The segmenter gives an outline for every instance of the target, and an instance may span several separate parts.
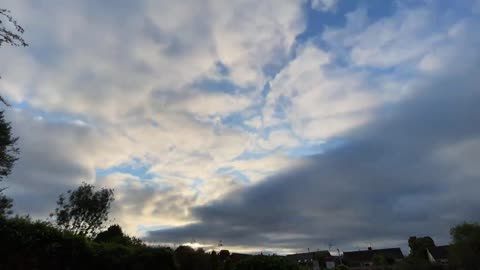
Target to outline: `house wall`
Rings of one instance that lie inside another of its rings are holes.
[[[331,261],[327,261],[326,264],[326,268],[329,269],[334,269],[335,267],[335,262]]]
[[[435,263],[436,261],[432,255],[431,254],[429,250],[427,248],[427,253],[428,259],[430,263]]]

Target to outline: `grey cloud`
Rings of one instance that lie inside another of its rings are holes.
[[[389,107],[379,109],[377,118],[368,124],[349,133],[347,143],[324,154],[312,157],[304,167],[272,177],[261,183],[241,191],[229,194],[220,200],[194,209],[193,214],[200,222],[181,227],[149,232],[148,239],[162,242],[185,242],[192,238],[208,242],[222,240],[230,245],[253,246],[302,249],[308,247],[324,247],[331,243],[347,248],[355,248],[360,243],[373,243],[381,246],[389,243],[404,244],[409,235],[431,235],[441,242],[448,242],[448,228],[460,222],[480,219],[480,201],[476,192],[480,187],[478,180],[480,172],[470,160],[479,155],[458,146],[468,142],[478,147],[480,140],[480,111],[477,104],[480,100],[478,65],[472,65],[469,73],[457,73],[453,70],[441,77],[431,78],[429,85],[418,86],[415,94],[405,101]],[[441,153],[448,152],[452,148],[459,150],[453,161]],[[480,63],[478,53],[473,62]]]
[[[93,170],[86,159],[86,155],[79,155],[80,152],[92,150],[94,146],[91,131],[88,127],[62,123],[51,123],[41,120],[37,120],[27,113],[21,112],[10,112],[9,116],[12,120],[15,134],[19,136],[20,158],[16,163],[11,176],[2,184],[8,187],[6,193],[14,199],[14,207],[17,213],[23,214],[28,213],[39,218],[45,218],[53,210],[58,195],[77,185],[83,181],[87,182],[93,180]]]

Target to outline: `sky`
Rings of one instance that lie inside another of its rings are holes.
[[[111,219],[129,233],[154,243],[173,246],[188,243],[218,249],[218,242],[234,251],[287,253],[330,248],[344,250],[405,246],[409,235],[432,236],[439,245],[449,243],[449,228],[464,221],[480,221],[480,125],[480,50],[480,1],[388,0],[243,0],[127,1],[3,0],[0,8],[8,8],[24,29],[28,48],[1,47],[0,92],[12,105],[6,113],[19,140],[21,153],[10,178],[3,182],[7,195],[13,198],[16,212],[45,220],[54,209],[58,195],[85,182],[115,190]]]

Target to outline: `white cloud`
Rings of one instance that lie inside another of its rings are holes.
[[[339,1],[340,0],[312,0],[311,6],[313,7],[311,8],[321,11],[330,11],[335,9]]]
[[[401,8],[391,17],[387,17],[373,23],[369,24],[367,14],[365,9],[359,9],[351,13],[347,17],[347,24],[345,28],[332,28],[326,31],[323,36],[325,40],[336,46],[340,44],[350,50],[349,54],[353,64],[361,66],[367,66],[385,68],[393,67],[416,60],[423,55],[442,42],[445,36],[440,29],[437,28],[435,14],[431,9],[426,8],[408,9]]]
[[[183,112],[188,112],[201,117],[217,115],[228,115],[235,112],[241,111],[251,104],[252,100],[246,96],[236,95],[232,95],[221,93],[213,93],[197,92],[178,101],[170,106],[173,110]]]
[[[26,29],[25,37],[31,46],[23,49],[3,47],[0,52],[2,61],[15,64],[1,67],[3,78],[0,82],[4,95],[16,103],[24,102],[34,109],[46,113],[40,128],[52,125],[48,115],[72,115],[64,126],[65,130],[88,130],[84,143],[77,138],[85,133],[76,134],[64,130],[61,140],[51,141],[58,135],[47,130],[38,134],[38,144],[22,145],[25,155],[43,145],[50,147],[41,150],[42,154],[54,156],[53,149],[61,149],[66,153],[59,160],[78,166],[83,173],[67,186],[75,185],[80,179],[92,181],[96,170],[127,163],[135,158],[149,166],[151,172],[166,177],[163,181],[168,182],[182,199],[193,200],[189,186],[195,178],[214,179],[206,181],[199,188],[206,191],[202,202],[212,198],[216,186],[218,195],[226,192],[232,181],[215,173],[219,167],[231,165],[233,159],[250,147],[250,135],[238,129],[223,126],[216,118],[240,111],[251,105],[266,81],[263,69],[266,64],[277,64],[285,59],[295,41],[295,36],[304,30],[303,1],[220,1],[210,0],[179,3],[168,1],[154,1],[120,2],[111,6],[95,1],[61,3],[55,0],[38,5],[28,1],[6,1],[3,5],[13,11],[16,18]],[[219,77],[216,65],[220,62],[229,71],[221,77],[239,88],[236,94],[209,92],[193,88],[194,83],[205,78]],[[37,182],[59,182],[71,176],[66,173]],[[47,167],[39,163],[36,173],[40,179]],[[30,191],[19,183],[17,190]],[[18,168],[30,159],[23,157]],[[27,117],[24,125],[31,125],[31,119]],[[55,194],[63,190],[63,186],[55,189]],[[28,132],[22,132],[21,137],[28,137]],[[44,201],[56,198],[42,197]],[[32,177],[24,181],[35,181]],[[20,209],[22,199],[18,198]]]
[[[267,126],[288,125],[292,127],[296,135],[304,139],[321,140],[339,136],[352,129],[365,124],[374,117],[373,113],[382,107],[410,96],[413,89],[420,89],[419,85],[433,75],[443,74],[457,64],[458,49],[462,48],[464,55],[471,55],[470,59],[476,59],[475,54],[471,49],[478,40],[467,35],[473,31],[475,23],[468,19],[451,17],[436,13],[435,9],[428,5],[413,9],[401,6],[393,15],[371,22],[366,9],[361,8],[346,15],[347,21],[345,28],[328,28],[320,37],[330,45],[330,49],[320,49],[312,42],[300,47],[295,57],[285,68],[280,71],[270,83],[270,90],[263,113],[263,124]],[[466,72],[460,63],[455,69]],[[338,61],[347,60],[343,65],[337,65]]]
[[[261,138],[257,141],[259,145],[262,149],[269,150],[274,150],[278,148],[289,148],[297,146],[299,146],[301,143],[294,135],[291,130],[284,129],[280,129],[282,130],[276,130],[272,131],[266,139]]]
[[[214,0],[178,2],[170,1],[121,1],[111,6],[92,0],[80,2],[49,1],[39,4],[28,1],[7,0],[4,4],[26,29],[26,38],[31,46],[27,48],[1,48],[2,62],[11,63],[0,67],[2,94],[16,103],[24,102],[28,106],[11,115],[21,140],[22,155],[12,176],[10,192],[17,201],[18,209],[42,214],[53,205],[57,195],[83,180],[118,188],[115,217],[133,233],[139,224],[147,226],[176,225],[192,222],[189,208],[207,203],[245,185],[232,173],[218,173],[219,168],[229,168],[244,175],[254,184],[277,172],[304,164],[302,159],[293,160],[279,152],[266,156],[261,154],[280,148],[291,148],[310,140],[317,141],[339,136],[372,120],[372,110],[403,97],[417,80],[409,77],[414,70],[417,77],[437,75],[454,66],[459,71],[464,62],[454,61],[459,49],[471,59],[477,54],[468,33],[475,32],[475,24],[468,20],[434,25],[438,15],[427,8],[409,10],[402,8],[392,16],[371,23],[366,11],[361,9],[347,15],[346,28],[331,28],[317,38],[327,42],[329,49],[321,49],[311,42],[297,45],[296,36],[305,30],[304,1],[226,1]],[[134,175],[116,173],[95,179],[95,170],[126,164],[138,159],[154,177],[148,180]],[[196,88],[195,83],[207,78],[223,79],[236,89],[231,93]],[[245,123],[255,131],[247,131],[234,124],[224,125],[222,121],[233,113],[240,113]],[[314,0],[311,7],[323,11],[335,11],[338,0]],[[272,79],[263,71],[268,66],[279,68],[285,61],[291,61]],[[389,74],[378,74],[368,68],[395,69]],[[236,159],[244,153],[260,154],[261,158]],[[266,82],[271,89],[264,101],[261,94]],[[347,61],[339,67],[337,60],[346,56]],[[36,111],[41,113],[42,121],[35,121]],[[261,106],[265,100],[265,107],[256,112],[252,107]],[[69,116],[58,124],[56,116]],[[219,64],[225,67],[223,73],[218,70]]]
[[[215,64],[220,61],[229,69],[228,79],[241,86],[261,89],[265,81],[262,68],[266,65],[284,58],[294,42],[296,35],[304,29],[301,5],[301,1],[267,1],[259,4],[255,1],[213,1],[192,1],[188,4],[165,1],[146,1],[133,4],[120,3],[114,11],[118,16],[105,16],[99,12],[86,13],[89,7],[80,3],[59,5],[52,9],[47,5],[38,7],[24,2],[11,1],[5,4],[15,10],[21,10],[16,15],[28,31],[26,35],[31,44],[30,49],[5,51],[7,61],[25,58],[21,68],[9,67],[3,70],[9,89],[9,97],[18,100],[27,100],[36,106],[49,110],[65,111],[97,117],[111,121],[117,119],[130,110],[143,107],[150,97],[152,90],[182,92],[184,87],[201,77],[215,76]],[[24,81],[25,75],[32,74],[29,84],[17,85]],[[45,18],[40,23],[36,18]],[[50,58],[47,62],[43,58]]]
[[[267,105],[264,112],[264,119],[267,124],[276,124],[280,121],[289,123],[296,134],[304,138],[313,140],[326,139],[340,134],[365,122],[369,117],[369,110],[375,107],[378,103],[380,98],[368,91],[361,75],[347,70],[336,72],[330,70],[327,66],[330,62],[331,55],[312,45],[308,45],[300,51],[295,59],[271,81],[271,90],[267,98]],[[276,116],[275,112],[280,105],[286,115],[284,119]],[[282,106],[281,102],[282,98],[287,100],[286,105]]]
[[[192,221],[188,209],[198,204],[196,191],[192,190],[186,185],[178,185],[172,186],[167,179],[156,178],[145,180],[132,175],[120,173],[116,173],[97,179],[97,185],[102,186],[106,186],[115,190],[115,200],[112,207],[112,217],[115,223],[119,223],[128,233],[136,235],[142,234],[140,230],[141,226],[176,226],[186,224]]]

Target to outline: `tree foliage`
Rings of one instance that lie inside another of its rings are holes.
[[[4,217],[8,215],[12,214],[11,207],[12,209],[13,203],[12,205],[12,200],[13,199],[9,198],[3,194],[0,193],[0,217]]]
[[[210,254],[210,269],[213,270],[217,270],[219,267],[219,263],[217,253],[213,250]]]
[[[230,257],[230,253],[229,250],[224,249],[222,250],[218,253],[218,257],[221,262],[223,262],[229,258]]]
[[[92,269],[115,270],[148,270],[152,269],[177,270],[172,250],[164,247],[156,247],[141,245],[126,245],[117,243],[97,242],[83,236],[59,229],[46,222],[38,221],[32,221],[28,218],[14,217],[12,218],[0,218],[0,237],[1,241],[0,250],[0,269],[22,269],[75,270]]]
[[[9,176],[13,168],[15,161],[18,160],[19,149],[17,146],[18,137],[13,136],[11,124],[10,122],[6,121],[4,111],[0,111],[0,181]],[[12,199],[6,197],[3,193],[4,188],[0,188],[0,217],[11,213]],[[6,104],[3,100],[0,95],[0,101]]]
[[[11,125],[5,118],[4,111],[0,111],[0,181],[7,177],[11,173],[14,163],[18,158],[19,149],[16,145],[19,137],[14,137],[12,133],[12,129]]]
[[[465,223],[455,227],[451,229],[450,233],[452,238],[452,244],[449,250],[449,258],[450,264],[454,267],[458,269],[473,270],[479,269],[480,263],[480,224],[476,223]]]
[[[5,43],[14,46],[22,46],[24,47],[28,45],[21,35],[24,33],[24,30],[11,15],[9,10],[5,9],[0,9],[0,47]],[[8,24],[10,24],[10,28]]]
[[[144,244],[141,240],[134,237],[129,236],[125,234],[119,225],[115,224],[113,225],[112,225],[105,231],[100,232],[95,238],[94,241],[104,243],[114,243],[131,246],[136,246],[136,245],[140,246]]]
[[[251,256],[251,257],[241,261],[236,265],[235,269],[238,270],[299,270],[299,266],[289,261],[284,257],[277,256],[273,255],[273,256],[258,255],[256,256]]]
[[[104,224],[108,221],[108,216],[111,204],[114,199],[114,194],[112,189],[103,188],[100,190],[96,191],[94,186],[90,184],[84,183],[75,190],[68,190],[67,195],[61,194],[57,202],[57,207],[52,215],[56,217],[55,223],[60,228],[78,234],[93,237],[102,229]]]
[[[427,260],[426,253],[427,248],[431,248],[436,246],[432,238],[428,236],[421,237],[411,236],[408,240],[408,244],[410,248],[410,252],[409,257],[416,260]]]
[[[18,137],[13,137],[11,124],[5,120],[4,110],[0,111],[0,182],[11,173],[14,163],[18,158],[19,149],[16,144],[18,140]],[[5,9],[0,9],[0,47],[4,44],[8,44],[14,46],[29,46],[22,37],[24,30],[13,18],[10,14],[10,11]],[[4,216],[11,213],[12,200],[1,193],[4,189],[0,188],[0,216]],[[9,105],[0,94],[0,101],[5,105]]]
[[[195,251],[192,247],[184,245],[182,245],[177,248],[174,252],[176,261],[178,265],[178,269],[183,270],[194,270],[195,264]]]
[[[341,265],[337,265],[335,268],[335,270],[349,270],[348,266],[347,266],[343,264],[339,264]]]

